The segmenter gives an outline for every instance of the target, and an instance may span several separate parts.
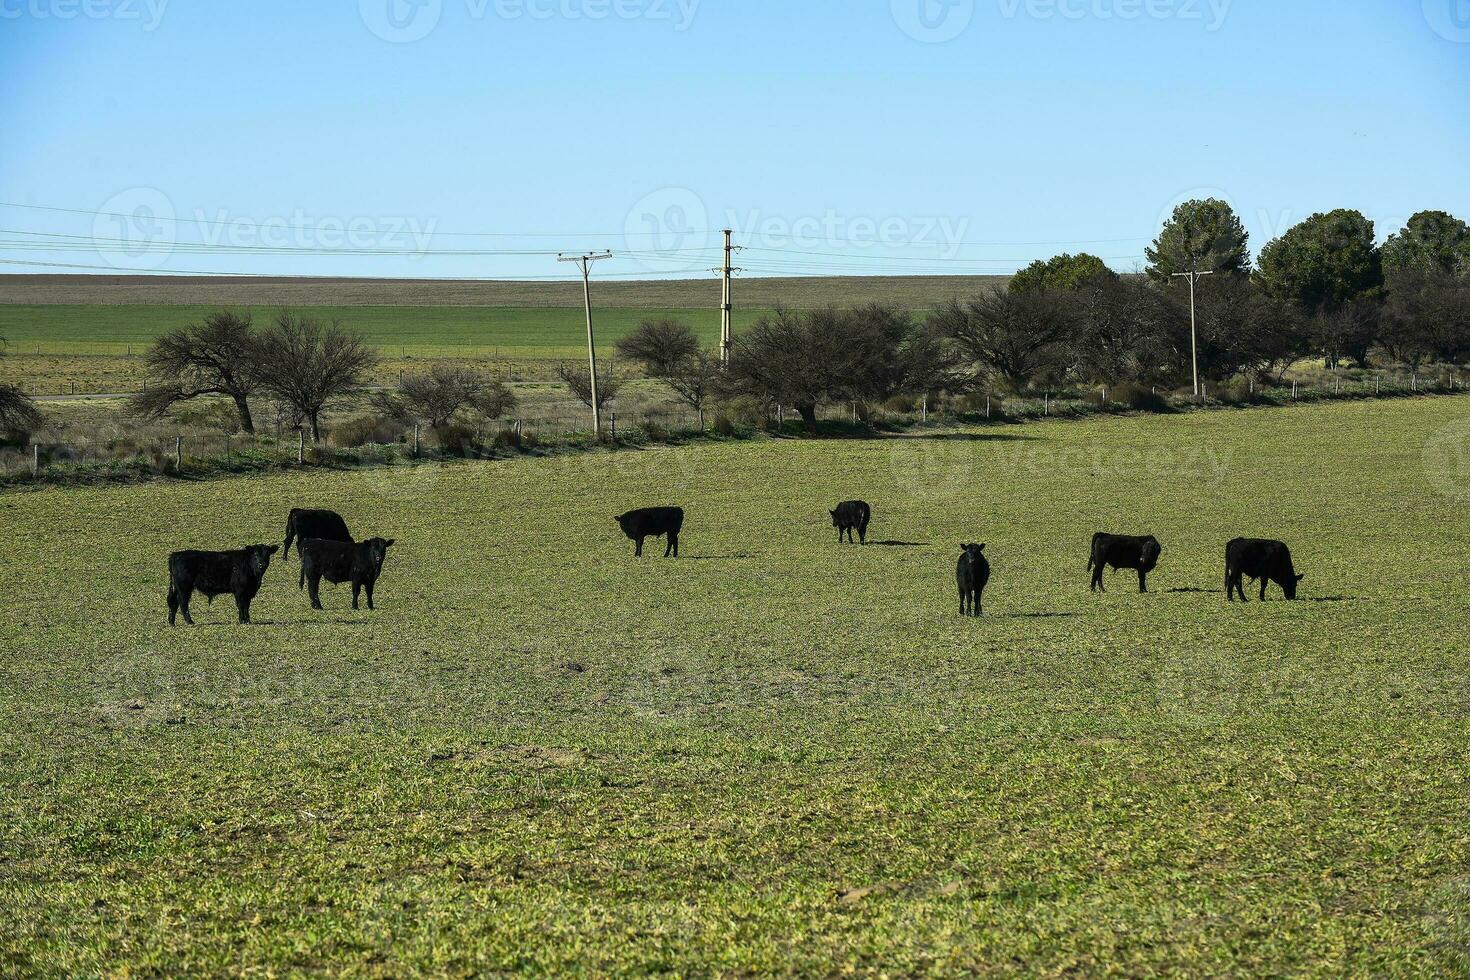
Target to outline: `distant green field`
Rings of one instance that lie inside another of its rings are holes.
[[[581,308],[509,308],[350,306],[296,308],[296,313],[328,320],[337,319],[361,331],[389,354],[400,352],[421,357],[474,355],[510,358],[563,358],[585,353],[585,318]],[[204,306],[102,305],[0,305],[0,337],[6,338],[11,354],[40,353],[126,355],[130,346],[137,355],[158,334],[198,320],[219,307]],[[675,316],[687,321],[712,345],[718,338],[718,313],[712,310],[676,310],[611,308],[595,310],[594,323],[599,342],[610,345],[648,317]],[[280,308],[247,308],[261,325],[270,322]],[[735,318],[737,330],[755,321],[760,311],[741,310]]]
[[[628,974],[1018,974],[1032,976],[1465,976],[1470,969],[1470,510],[1470,401],[1447,398],[1119,418],[861,441],[765,440],[486,463],[0,494],[7,538],[0,638],[0,975]],[[395,536],[375,612],[350,610],[346,588],[328,589],[319,614],[296,588],[296,563],[272,565],[249,628],[233,625],[230,600],[196,604],[197,628],[165,626],[165,555],[173,549],[278,540],[290,505],[334,506],[358,533]],[[1305,600],[1228,605],[1222,593],[1222,547],[1235,534],[1281,536],[1295,547]],[[1146,597],[1121,573],[1104,596],[1086,592],[1086,543],[1097,529],[1158,534],[1165,550]],[[686,505],[682,560],[634,559],[610,516],[635,505]],[[958,618],[952,570],[960,542],[984,541],[995,572],[982,621]],[[874,503],[873,545],[838,546],[825,511],[849,496]]]

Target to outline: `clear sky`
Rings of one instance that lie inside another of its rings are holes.
[[[0,260],[124,268],[286,274],[453,277],[563,276],[571,269],[545,254],[482,254],[609,248],[617,254],[598,275],[702,274],[717,261],[715,229],[733,225],[751,274],[845,272],[1003,272],[1063,250],[1090,250],[1123,271],[1134,267],[1172,204],[1191,196],[1225,196],[1242,213],[1254,249],[1318,209],[1360,208],[1386,237],[1417,209],[1439,208],[1470,218],[1470,0],[524,0],[0,0],[0,202],[70,210],[0,207]]]

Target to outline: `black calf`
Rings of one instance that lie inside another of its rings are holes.
[[[255,545],[240,550],[219,552],[183,551],[172,553],[169,558],[170,581],[168,594],[169,624],[175,626],[177,613],[182,612],[186,624],[193,625],[189,604],[194,590],[203,593],[211,603],[216,596],[229,593],[235,597],[240,624],[250,623],[249,609],[277,546]]]
[[[353,593],[352,609],[359,609],[359,594],[365,591],[368,609],[374,610],[374,586],[381,573],[388,547],[395,543],[392,539],[373,538],[362,542],[352,543],[314,539],[301,540],[298,551],[301,562],[298,589],[307,585],[312,607],[319,610],[323,608],[319,598],[319,583],[324,578],[333,585],[351,581]]]
[[[1092,573],[1090,589],[1094,591],[1106,591],[1103,585],[1103,577],[1106,567],[1136,569],[1138,574],[1140,592],[1146,592],[1147,575],[1156,567],[1161,553],[1161,545],[1154,536],[1132,536],[1116,535],[1099,532],[1093,536],[1088,568]]]
[[[684,511],[676,506],[635,510],[615,518],[625,535],[636,543],[635,557],[642,557],[644,540],[648,537],[668,536],[665,557],[678,557],[679,537],[685,517]]]
[[[860,542],[865,544],[866,534],[871,518],[871,509],[868,503],[854,500],[840,503],[835,510],[830,511],[833,526],[838,529],[838,540],[842,543],[845,533],[847,542],[852,543],[852,534],[855,529],[858,533]]]
[[[302,542],[309,538],[346,542],[350,543],[354,540],[343,518],[333,511],[324,510],[293,509],[289,512],[283,553],[283,560],[289,559],[292,542],[298,539]]]
[[[983,592],[990,576],[990,566],[983,553],[986,544],[964,544],[957,563],[956,577],[960,600],[960,615],[983,616]]]
[[[1247,601],[1242,582],[1243,575],[1260,581],[1260,599],[1264,602],[1268,583],[1274,582],[1282,588],[1287,600],[1296,600],[1298,583],[1306,576],[1295,573],[1293,561],[1289,547],[1282,542],[1274,540],[1237,538],[1227,543],[1226,554],[1225,583],[1227,598],[1233,602],[1237,593],[1242,602]]]

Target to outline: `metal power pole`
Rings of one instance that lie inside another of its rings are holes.
[[[1214,272],[1201,272],[1193,270],[1189,272],[1172,274],[1175,278],[1184,277],[1189,278],[1190,298],[1192,367],[1193,375],[1193,390],[1196,398],[1200,397],[1201,391],[1198,363],[1197,331],[1196,305],[1195,301],[1196,293],[1196,283],[1199,277],[1210,275]]]
[[[732,264],[733,253],[737,250],[732,243],[733,230],[727,229],[723,231],[724,239],[724,257],[723,266],[715,271],[722,274],[720,357],[722,367],[728,367],[732,345],[732,274],[738,270]]]
[[[559,254],[558,261],[576,263],[581,270],[583,279],[589,361],[589,376],[595,438],[600,441],[602,430],[597,375],[597,369],[591,304],[590,299],[590,269],[593,262],[613,257],[611,251],[600,253],[592,253],[573,256]]]

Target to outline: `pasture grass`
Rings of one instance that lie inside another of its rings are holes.
[[[1409,399],[917,433],[867,441],[766,440],[498,462],[0,494],[7,539],[0,659],[0,974],[641,972],[1451,975],[1470,969],[1468,593],[1470,415],[1461,399]],[[351,611],[346,588],[329,589],[317,614],[295,587],[296,561],[272,565],[250,627],[235,626],[229,598],[196,607],[197,628],[165,626],[166,552],[278,540],[289,506],[333,506],[359,534],[395,537],[374,613]],[[1238,534],[1280,537],[1294,545],[1305,601],[1228,605],[1221,591],[1223,543]],[[1159,535],[1165,550],[1146,597],[1120,573],[1104,597],[1086,592],[1086,542],[1098,529]],[[611,517],[634,506],[675,503],[690,511],[680,561],[633,560]],[[952,574],[960,542],[982,540],[995,570],[982,621],[959,619]],[[837,546],[825,509],[854,496],[875,506],[869,547]]]

